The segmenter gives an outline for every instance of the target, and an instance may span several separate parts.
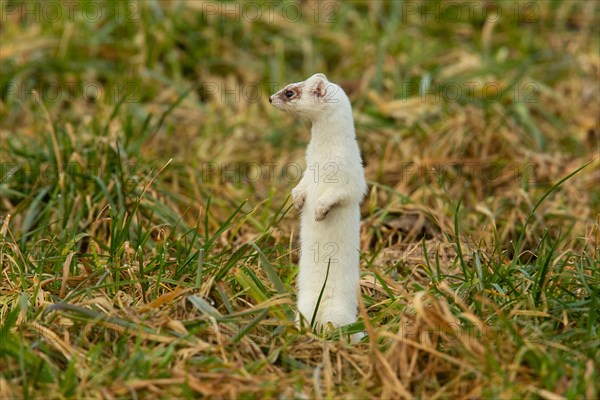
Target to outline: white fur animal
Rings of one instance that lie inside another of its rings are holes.
[[[306,169],[300,182],[292,191],[293,204],[301,211],[300,256],[298,283],[298,310],[310,325],[317,303],[319,308],[314,318],[317,326],[324,327],[329,323],[336,327],[355,322],[357,315],[359,276],[359,244],[360,204],[367,190],[362,162],[356,139],[350,100],[338,85],[328,81],[325,75],[318,73],[304,81],[290,84],[270,97],[269,101],[277,108],[312,121],[311,139],[306,152]],[[318,299],[326,281],[320,303]],[[329,274],[326,278],[329,264]]]

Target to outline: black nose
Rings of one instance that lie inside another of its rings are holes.
[[[269,97],[269,102],[272,103],[272,96]]]

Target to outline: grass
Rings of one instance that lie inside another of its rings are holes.
[[[495,14],[481,2],[462,4],[460,17],[454,2],[310,2],[264,8],[260,19],[250,8],[195,1],[81,2],[53,17],[47,2],[1,2],[0,87],[0,398],[167,398],[171,397],[314,398],[598,398],[600,390],[600,267],[599,118],[600,94],[599,7],[596,1],[499,2]],[[298,180],[309,126],[271,108],[265,98],[276,87],[319,71],[343,85],[351,97],[370,191],[362,206],[361,319],[337,332],[318,334],[294,326],[299,222],[288,195]],[[352,346],[344,337],[366,329],[368,337]]]

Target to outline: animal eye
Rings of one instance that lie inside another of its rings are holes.
[[[294,92],[290,90],[289,90],[285,92],[285,96],[288,98],[290,98],[294,96]]]

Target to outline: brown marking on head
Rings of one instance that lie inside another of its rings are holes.
[[[291,86],[285,88],[279,92],[279,98],[284,102],[288,102],[288,101],[301,98],[303,89],[303,85],[289,85]]]

